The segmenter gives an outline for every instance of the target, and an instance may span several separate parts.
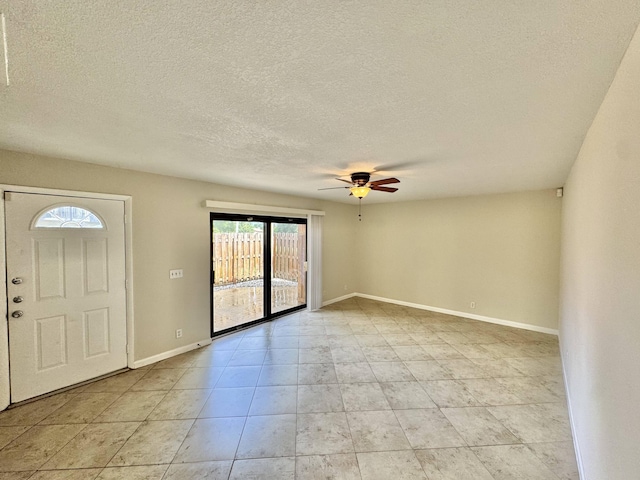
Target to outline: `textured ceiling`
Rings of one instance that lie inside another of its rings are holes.
[[[0,78],[0,148],[34,153],[226,184],[348,202],[347,190],[317,191],[321,187],[341,186],[333,177],[361,169],[397,176],[402,181],[396,194],[373,192],[366,201],[393,201],[556,187],[562,185],[640,19],[639,0],[520,1],[302,1],[178,0],[172,1],[0,0],[0,9],[6,16],[10,87]]]

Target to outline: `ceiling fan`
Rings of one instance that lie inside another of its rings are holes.
[[[350,186],[321,188],[321,190],[344,188],[350,189],[351,193],[349,194],[361,199],[363,198],[368,194],[370,190],[392,193],[397,191],[397,188],[383,186],[388,184],[401,183],[397,178],[387,178],[370,182],[370,173],[366,172],[355,172],[350,175],[351,181],[340,178],[336,179],[350,184]]]

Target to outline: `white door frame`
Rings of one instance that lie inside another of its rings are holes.
[[[6,242],[5,219],[5,204],[4,195],[5,191],[36,194],[114,200],[123,201],[125,214],[125,265],[126,299],[127,351],[127,363],[129,368],[134,368],[134,320],[133,297],[133,269],[132,228],[132,197],[130,196],[43,188],[0,184],[0,273],[0,289],[6,295],[7,290],[6,279]],[[6,409],[10,402],[10,383],[7,303],[2,299],[0,307],[0,410]]]

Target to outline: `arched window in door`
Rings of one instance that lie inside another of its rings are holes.
[[[95,213],[80,207],[69,205],[60,205],[49,209],[40,214],[33,223],[33,228],[62,228],[105,229],[104,223]]]

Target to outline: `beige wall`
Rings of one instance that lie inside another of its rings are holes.
[[[607,95],[592,125],[566,183],[563,222],[560,339],[576,445],[582,462],[584,480],[640,478],[640,416],[637,409],[640,404],[640,86],[640,33],[636,32]]]
[[[0,183],[82,191],[131,195],[133,199],[134,300],[135,318],[135,356],[138,360],[202,340],[209,336],[210,299],[209,292],[209,211],[201,207],[201,202],[207,199],[298,208],[323,210],[327,212],[324,222],[323,276],[325,300],[343,295],[342,285],[347,282],[353,285],[348,260],[353,256],[352,245],[342,239],[353,237],[353,219],[356,211],[354,206],[217,185],[213,184],[5,151],[0,151]],[[169,281],[168,270],[184,268],[184,279]],[[182,328],[184,333],[181,339],[174,339],[176,328]]]
[[[363,206],[363,220],[357,226],[359,292],[366,294],[553,329],[557,328],[558,307],[560,218],[562,201],[555,196],[555,190],[373,205]],[[470,309],[470,302],[476,302],[476,309]]]
[[[353,262],[357,249],[357,245],[354,241],[357,223],[357,209],[356,205],[341,204],[333,202],[324,202],[323,207],[326,214],[323,220],[323,295],[323,301],[332,300],[357,291],[357,273],[354,267]]]

